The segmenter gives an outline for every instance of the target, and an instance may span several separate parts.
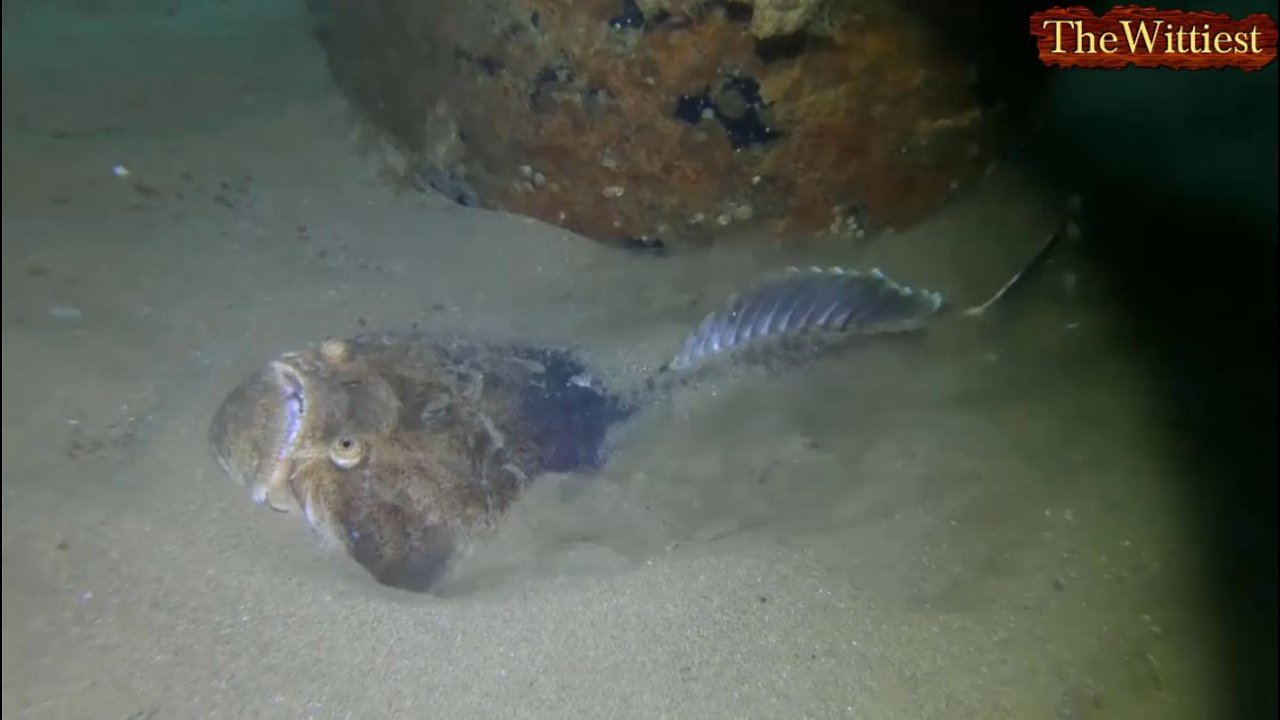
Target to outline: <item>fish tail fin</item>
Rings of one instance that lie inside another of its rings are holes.
[[[688,335],[680,351],[665,369],[675,371],[686,371],[709,359],[722,357],[742,349],[803,336],[822,335],[844,337],[913,331],[920,328],[943,307],[943,298],[936,292],[908,287],[897,283],[877,269],[864,272],[840,267],[793,268],[729,299],[721,308],[707,315],[700,325]]]

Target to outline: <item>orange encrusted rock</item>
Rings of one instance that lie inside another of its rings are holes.
[[[980,167],[983,116],[963,67],[940,51],[913,19],[888,2],[843,3],[832,0],[758,0],[754,3],[671,0],[436,0],[333,0],[319,27],[335,77],[353,103],[404,155],[402,173],[459,201],[531,216],[605,242],[702,242],[743,221],[767,222],[784,237],[831,229],[861,234],[913,225],[933,212]]]

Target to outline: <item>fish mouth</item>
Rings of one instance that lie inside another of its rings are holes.
[[[283,461],[295,452],[307,406],[303,382],[300,374],[294,367],[277,360],[270,365],[276,376],[284,423],[283,436],[277,445],[275,456],[278,461]]]
[[[268,443],[262,466],[259,470],[257,480],[251,487],[251,496],[254,503],[281,513],[289,513],[297,509],[297,502],[290,489],[290,481],[307,406],[305,387],[301,373],[287,362],[275,361],[268,367],[274,379],[275,403],[274,420],[263,437]]]
[[[210,426],[209,439],[215,458],[226,474],[239,485],[248,487],[253,502],[280,512],[293,512],[298,504],[288,487],[305,425],[309,405],[305,377],[286,357],[272,362],[231,392],[220,407]]]

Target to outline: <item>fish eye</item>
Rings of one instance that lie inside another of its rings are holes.
[[[343,435],[335,439],[330,448],[329,454],[333,464],[340,468],[347,469],[357,466],[364,458],[366,453],[365,445],[360,439],[350,435]]]

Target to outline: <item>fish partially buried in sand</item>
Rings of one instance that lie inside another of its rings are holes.
[[[210,442],[219,465],[261,505],[302,516],[323,539],[341,547],[381,583],[411,590],[428,590],[439,580],[453,555],[494,524],[527,485],[546,472],[589,472],[604,464],[607,431],[708,361],[730,357],[744,349],[834,336],[847,337],[918,329],[941,309],[939,294],[901,286],[878,272],[812,268],[792,270],[732,299],[723,309],[708,316],[642,396],[626,397],[599,386],[584,362],[565,349],[482,343],[420,334],[367,334],[348,339],[331,339],[310,350],[280,355],[229,394],[211,423]]]

